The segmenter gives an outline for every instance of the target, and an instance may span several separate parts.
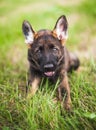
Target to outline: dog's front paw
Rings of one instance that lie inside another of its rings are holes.
[[[72,110],[71,109],[71,104],[70,103],[66,103],[65,105],[64,103],[64,108],[68,111]]]
[[[71,109],[71,99],[69,98],[68,100],[63,103],[64,108],[68,111],[72,110]]]

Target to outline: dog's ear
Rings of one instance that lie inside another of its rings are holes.
[[[22,30],[25,37],[25,43],[30,45],[31,44],[33,43],[34,39],[35,32],[34,31],[32,28],[32,27],[28,21],[24,21],[22,25]]]
[[[61,17],[59,17],[54,28],[53,32],[55,32],[57,36],[58,39],[61,40],[66,40],[68,37],[68,31],[67,33],[68,23],[66,18],[63,14]]]

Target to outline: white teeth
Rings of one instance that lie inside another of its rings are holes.
[[[45,72],[44,74],[49,77],[53,76],[55,72],[53,71],[49,71],[51,72]]]

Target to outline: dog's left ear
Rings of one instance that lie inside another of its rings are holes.
[[[57,21],[53,31],[57,36],[58,39],[61,40],[66,40],[68,37],[68,31],[67,33],[68,23],[66,18],[63,14],[61,17],[59,17]]]

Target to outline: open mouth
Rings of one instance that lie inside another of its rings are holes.
[[[44,67],[44,74],[45,76],[50,77],[54,76],[55,72],[54,70],[55,70],[54,66],[51,62],[50,64],[45,64]]]
[[[44,73],[47,77],[51,77],[56,73],[54,71],[50,71],[48,72],[44,72]]]

